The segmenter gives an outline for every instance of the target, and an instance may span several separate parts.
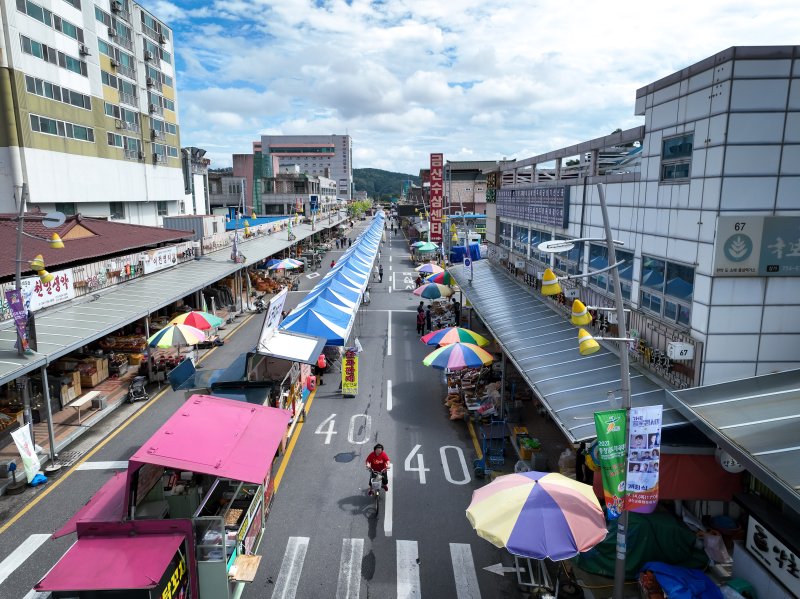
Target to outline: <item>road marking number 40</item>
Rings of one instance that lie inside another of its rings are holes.
[[[355,414],[350,418],[350,422],[348,430],[348,442],[360,445],[366,443],[370,439],[371,417],[365,414]],[[334,413],[324,420],[315,430],[315,434],[325,435],[325,444],[330,444],[333,435],[338,434],[335,430],[335,420],[336,414]]]
[[[452,484],[463,485],[471,482],[471,478],[462,449],[457,446],[442,446],[439,450],[442,466],[446,480]],[[426,484],[426,472],[430,472],[430,468],[425,468],[423,454],[419,451],[422,445],[416,444],[404,461],[404,470],[410,472],[417,472],[420,480],[420,484]],[[455,451],[464,476],[459,479],[454,479],[451,472],[447,456],[448,451]],[[416,465],[412,464],[416,461]]]

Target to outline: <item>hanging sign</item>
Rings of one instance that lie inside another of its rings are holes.
[[[27,481],[30,484],[35,476],[40,472],[40,461],[35,451],[30,432],[30,427],[26,425],[10,433],[21,456]]]
[[[465,256],[464,261],[464,267],[465,275],[470,282],[473,278],[473,267],[471,258]]]
[[[776,578],[795,596],[800,596],[800,557],[778,539],[750,514],[748,521],[746,540],[746,546],[749,552]]]
[[[617,519],[621,514],[623,509],[625,496],[626,452],[626,413],[624,409],[599,412],[594,413],[595,424],[598,443],[598,451],[603,483],[604,495],[608,520]]]
[[[662,405],[631,408],[628,441],[628,453],[625,506],[627,510],[642,513],[652,513],[658,503],[658,491],[660,456],[660,445],[662,418]]]
[[[176,246],[171,246],[148,251],[141,254],[140,258],[143,268],[144,274],[150,274],[177,265],[177,250]]]
[[[22,297],[26,308],[33,311],[73,299],[75,295],[72,272],[71,270],[53,272],[53,281],[43,284],[38,276],[28,277],[21,280]]]
[[[26,333],[27,313],[23,304],[21,295],[15,290],[9,290],[5,292],[8,308],[13,316],[19,337],[21,339],[23,352],[28,349],[28,342]]]
[[[342,391],[343,395],[350,395],[354,396],[358,394],[358,355],[354,352],[348,351],[345,355],[343,362],[342,373]]]

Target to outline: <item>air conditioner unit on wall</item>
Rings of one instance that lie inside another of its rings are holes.
[[[147,87],[153,87],[155,84],[154,79],[151,77],[147,77],[146,79],[146,83]]]
[[[116,119],[115,122],[115,128],[118,129],[123,129],[124,127],[123,123],[120,119]]]
[[[80,55],[83,56],[87,56],[91,55],[89,48],[84,44],[80,44],[79,51]]]
[[[144,52],[144,56],[145,60],[149,61],[153,60],[154,57],[152,52],[147,50]]]
[[[117,34],[116,30],[110,27],[107,30],[108,36],[111,37],[116,37],[117,35]]]
[[[122,7],[122,2],[118,0],[112,0],[111,5],[111,10],[114,12],[119,12],[122,10],[123,6]]]
[[[163,45],[164,44],[165,44],[167,40],[165,36],[163,34],[159,34],[159,43]]]
[[[111,66],[115,68],[119,67],[120,65],[119,61],[113,58],[111,58],[110,61]]]

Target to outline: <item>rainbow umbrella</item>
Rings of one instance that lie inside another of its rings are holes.
[[[297,260],[289,258],[280,260],[276,260],[272,264],[268,263],[267,270],[294,269],[298,268],[304,264]]]
[[[437,274],[445,271],[443,269],[433,262],[429,262],[416,267],[415,270],[421,273]]]
[[[446,271],[442,271],[428,276],[425,280],[430,283],[437,283],[445,285],[452,285],[456,284],[456,280],[454,278],[450,273]]]
[[[175,324],[188,325],[201,330],[207,330],[221,326],[224,322],[224,320],[210,313],[199,311],[191,311],[180,315],[172,319],[169,324]]]
[[[435,299],[443,297],[448,297],[452,295],[453,291],[450,287],[436,283],[427,283],[413,290],[412,294],[428,299]]]
[[[479,536],[515,555],[535,559],[565,560],[590,549],[603,540],[607,533],[603,512],[591,486],[570,479],[560,474],[531,471],[500,476],[487,485],[474,491],[471,502],[466,511],[467,517]]]
[[[421,341],[428,345],[447,345],[455,343],[469,343],[483,347],[491,343],[486,338],[468,329],[459,327],[447,327],[442,329],[431,332],[422,337]]]
[[[165,348],[174,347],[179,347],[185,345],[195,345],[205,340],[205,333],[201,330],[189,325],[181,324],[171,324],[157,332],[148,339],[148,345],[151,347]]]
[[[429,354],[423,361],[424,365],[443,370],[461,370],[467,368],[477,368],[483,365],[488,365],[492,363],[493,359],[491,355],[477,345],[466,343],[458,342],[440,347]]]

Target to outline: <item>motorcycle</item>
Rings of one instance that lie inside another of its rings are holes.
[[[254,299],[253,304],[254,310],[259,314],[263,313],[266,310],[267,306],[264,302],[263,297],[259,296]]]

